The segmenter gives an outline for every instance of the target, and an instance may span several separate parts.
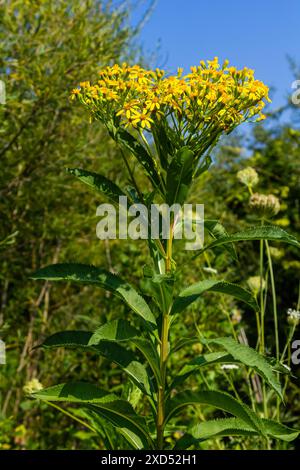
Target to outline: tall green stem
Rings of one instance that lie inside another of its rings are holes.
[[[276,290],[275,285],[275,280],[274,276],[272,260],[271,255],[269,244],[267,240],[265,240],[266,249],[268,261],[270,276],[272,295],[273,308],[274,322],[275,339],[276,357],[277,361],[279,361],[280,352],[279,347],[278,321],[277,308]],[[280,404],[279,397],[276,397],[276,411],[278,422],[280,417]],[[279,381],[279,373],[277,373],[277,377]]]
[[[280,349],[279,348],[279,342],[278,323],[277,306],[276,293],[275,282],[273,268],[272,260],[270,250],[269,244],[267,240],[265,240],[267,254],[269,267],[271,285],[272,293],[273,307],[274,321],[275,339],[276,355],[276,359],[279,360]]]
[[[261,335],[260,348],[261,354],[265,354],[265,342],[264,321],[265,313],[264,296],[263,292],[264,274],[264,268],[263,264],[264,258],[264,244],[263,240],[260,240],[260,297],[261,319],[261,323],[260,327]],[[263,397],[264,417],[267,418],[268,416],[267,400],[266,387],[265,381],[263,381],[262,387]],[[262,226],[264,224],[263,219],[261,222]]]
[[[164,436],[165,414],[165,396],[166,382],[167,362],[169,350],[168,339],[169,341],[169,311],[162,311],[162,322],[160,348],[160,370],[161,384],[158,391],[157,418],[157,447],[159,450],[163,450],[164,444]],[[171,271],[172,250],[173,232],[173,224],[171,224],[169,231],[169,239],[167,240],[166,259],[166,273],[170,273]]]
[[[168,354],[168,345],[169,323],[169,318],[168,314],[163,314],[160,351],[160,366],[161,384],[158,391],[158,397],[157,420],[157,446],[158,450],[163,450],[164,442],[164,432],[165,410],[165,399],[166,377],[166,369]]]

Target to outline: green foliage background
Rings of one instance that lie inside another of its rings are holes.
[[[96,208],[102,199],[89,192],[65,172],[64,167],[83,167],[100,172],[116,182],[127,182],[124,164],[115,146],[97,122],[90,124],[82,109],[69,101],[69,91],[80,82],[95,77],[99,67],[110,63],[136,59],[137,53],[135,32],[128,25],[126,9],[115,11],[97,1],[10,1],[0,2],[0,44],[0,77],[6,83],[7,103],[0,106],[1,125],[0,134],[0,263],[0,335],[6,344],[7,365],[0,365],[0,449],[79,449],[103,446],[67,417],[27,399],[23,390],[24,385],[33,378],[38,378],[45,386],[70,380],[89,380],[116,391],[121,388],[124,377],[105,360],[62,350],[50,353],[32,349],[40,338],[63,329],[84,329],[120,314],[120,303],[108,293],[69,285],[35,284],[27,278],[39,267],[56,262],[77,261],[96,264],[119,273],[131,282],[139,281],[142,268],[146,261],[146,247],[144,242],[117,241],[101,242],[96,238]],[[248,210],[248,196],[236,178],[237,171],[250,164],[260,173],[260,192],[277,194],[281,201],[281,210],[275,222],[299,237],[300,153],[300,133],[294,125],[283,125],[274,117],[269,127],[257,126],[249,144],[245,148],[243,134],[223,143],[215,158],[210,177],[198,182],[191,197],[194,202],[204,202],[207,218],[218,216],[229,231],[235,231],[252,220]],[[242,328],[251,344],[254,340],[255,319],[251,311],[218,296],[211,296],[191,307],[181,326],[173,333],[181,339],[196,325],[200,331],[230,334],[228,316],[238,313],[238,328]],[[299,253],[292,247],[279,247],[275,267],[280,323],[280,338],[284,338],[287,331],[286,311],[288,307],[296,308],[300,267]],[[249,243],[239,253],[239,264],[232,263],[224,251],[206,261],[229,281],[243,280],[245,287],[248,277],[258,273],[258,248]],[[299,424],[299,383],[295,377],[290,388],[285,422],[289,425]],[[203,278],[207,266],[198,261],[192,273],[187,264],[182,273],[183,284],[187,285]],[[212,370],[205,378],[211,386],[218,385]],[[273,333],[270,329],[267,343],[271,353],[274,349]],[[136,390],[128,388],[128,395],[132,401],[139,402]],[[190,357],[181,353],[175,359],[184,363]],[[136,177],[143,182],[139,169],[135,168]],[[149,295],[147,283],[143,281],[142,288]],[[197,352],[201,346],[197,345],[190,346]]]

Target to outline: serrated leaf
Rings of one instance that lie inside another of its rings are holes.
[[[253,436],[261,434],[243,421],[237,418],[225,418],[223,419],[211,420],[200,423],[188,428],[186,434],[176,442],[175,449],[188,449],[190,446],[208,439],[227,436]]]
[[[65,168],[69,173],[76,177],[81,181],[89,186],[94,190],[98,192],[103,194],[113,202],[119,204],[119,196],[127,196],[118,186],[103,175],[81,169],[77,168]]]
[[[242,420],[250,426],[258,431],[263,435],[264,431],[261,420],[249,407],[249,406],[239,401],[235,398],[228,394],[223,392],[210,390],[201,391],[197,391],[185,390],[187,391],[180,392],[172,398],[168,399],[166,405],[166,422],[168,422],[173,415],[177,413],[180,409],[189,405],[196,404],[209,405],[225,411]]]
[[[118,319],[106,323],[97,328],[93,334],[89,341],[89,345],[97,344],[101,341],[105,340],[110,341],[114,341],[118,342],[127,341],[132,338],[140,336],[141,333],[135,328],[127,321],[122,319]]]
[[[208,279],[194,284],[180,292],[180,294],[175,298],[174,303],[172,309],[172,314],[179,313],[196,300],[205,292],[211,291],[229,295],[245,303],[249,306],[256,311],[260,310],[256,300],[250,292],[235,284],[229,283],[225,281],[216,280],[212,279]]]
[[[80,348],[102,356],[115,363],[120,366],[133,382],[145,393],[149,395],[151,394],[151,383],[145,366],[139,362],[133,352],[114,342],[102,340],[96,343],[92,332],[74,331],[64,331],[55,334],[46,339],[41,346],[44,348],[52,348],[63,347],[71,349],[76,348]]]
[[[211,420],[200,423],[188,428],[187,433],[176,442],[175,449],[187,449],[192,445],[205,440],[212,438],[230,436],[258,436],[260,433],[240,419],[236,418],[225,418],[223,419]],[[300,432],[274,421],[262,419],[262,422],[266,435],[272,438],[279,439],[289,442],[297,438]]]
[[[166,201],[169,206],[175,203],[182,205],[186,198],[190,187],[192,182],[193,174],[193,167],[194,153],[187,147],[182,147],[175,155],[172,160],[169,166],[167,175],[166,190]]]
[[[188,377],[196,372],[200,368],[207,366],[218,364],[235,364],[239,365],[244,363],[242,361],[238,360],[226,351],[219,351],[217,352],[212,352],[201,355],[193,359],[182,367],[170,386],[170,390],[175,389],[178,385],[183,383]],[[273,358],[266,358],[272,369],[274,371],[286,374],[290,374],[290,371],[283,365],[279,363]]]
[[[196,372],[199,368],[211,365],[217,364],[230,363],[234,362],[233,357],[225,351],[221,351],[219,352],[214,352],[201,355],[195,358],[182,367],[182,368],[176,376],[171,385],[169,389],[174,389],[180,384],[184,382],[188,377]]]
[[[73,263],[68,264],[57,264],[48,266],[37,271],[30,277],[35,280],[42,279],[52,281],[70,281],[93,285],[97,285],[121,297],[132,310],[139,315],[146,321],[146,325],[156,326],[156,321],[154,316],[143,297],[129,284],[117,276],[103,269],[88,265]]]
[[[282,399],[283,399],[281,387],[279,382],[277,378],[272,369],[272,367],[264,357],[252,348],[243,344],[239,343],[232,338],[228,337],[218,338],[214,339],[202,340],[205,344],[211,344],[218,345],[225,349],[233,358],[239,361],[249,367],[253,368],[259,375],[263,377],[268,384],[278,395]]]
[[[134,437],[137,448],[147,448],[152,441],[147,431],[144,419],[136,413],[130,404],[126,401],[119,398],[115,395],[98,388],[92,384],[81,382],[61,384],[41,390],[31,395],[35,398],[46,401],[76,403],[90,406],[109,421],[116,427],[122,429],[127,429]]]
[[[268,226],[263,226],[253,227],[240,231],[228,236],[221,237],[206,246],[202,250],[194,256],[196,257],[208,249],[210,249],[230,243],[241,241],[262,240],[268,240],[282,242],[292,245],[300,249],[300,244],[298,240],[293,236],[289,234],[285,231],[279,227],[275,226]]]

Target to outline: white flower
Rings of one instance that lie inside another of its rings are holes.
[[[287,314],[289,323],[291,323],[297,325],[300,323],[300,311],[290,308],[287,310]]]
[[[24,385],[23,390],[26,394],[30,394],[40,390],[44,387],[42,385],[37,378],[33,378],[33,379],[29,381]]]

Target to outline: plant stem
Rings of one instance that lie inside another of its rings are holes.
[[[275,338],[276,360],[279,361],[280,352],[279,347],[279,342],[278,323],[277,306],[276,291],[273,267],[270,249],[269,245],[268,240],[265,240],[266,249],[268,261],[270,276],[272,295],[273,308],[274,324]],[[277,419],[279,422],[280,416],[280,400],[278,396],[276,398],[276,411]],[[277,376],[278,382],[280,378],[278,372]]]
[[[278,323],[277,307],[276,294],[275,282],[273,268],[272,260],[268,240],[265,240],[267,254],[269,267],[271,285],[272,293],[273,307],[274,319],[275,339],[276,355],[276,359],[279,360],[279,353],[280,355],[279,344]]]
[[[157,446],[158,450],[163,450],[164,444],[165,406],[166,373],[167,367],[167,362],[169,350],[168,337],[169,339],[169,311],[164,310],[162,313],[162,323],[160,349],[160,370],[161,384],[158,391],[157,418]],[[173,223],[171,223],[169,230],[169,239],[167,240],[166,259],[166,273],[170,273],[171,271],[172,250],[173,234]]]
[[[261,333],[260,350],[261,354],[265,355],[265,340],[264,325],[265,307],[264,302],[263,285],[264,277],[263,279],[264,271],[263,267],[264,253],[264,245],[263,240],[260,240],[260,297],[261,319],[261,323],[260,327]],[[264,418],[268,418],[267,398],[265,381],[263,381],[262,386],[263,398]],[[263,226],[264,222],[262,219],[261,223]]]
[[[263,283],[263,259],[264,255],[263,244],[263,240],[260,240],[260,306],[261,312],[260,331],[261,335],[260,344],[260,349],[262,354],[264,354],[265,350],[264,326],[264,304]]]
[[[169,315],[164,313],[163,316],[161,337],[160,354],[160,366],[161,384],[158,391],[158,399],[157,422],[157,450],[163,450],[164,442],[164,431],[165,409],[165,399],[166,377],[166,367],[168,355],[168,344],[169,322]]]

